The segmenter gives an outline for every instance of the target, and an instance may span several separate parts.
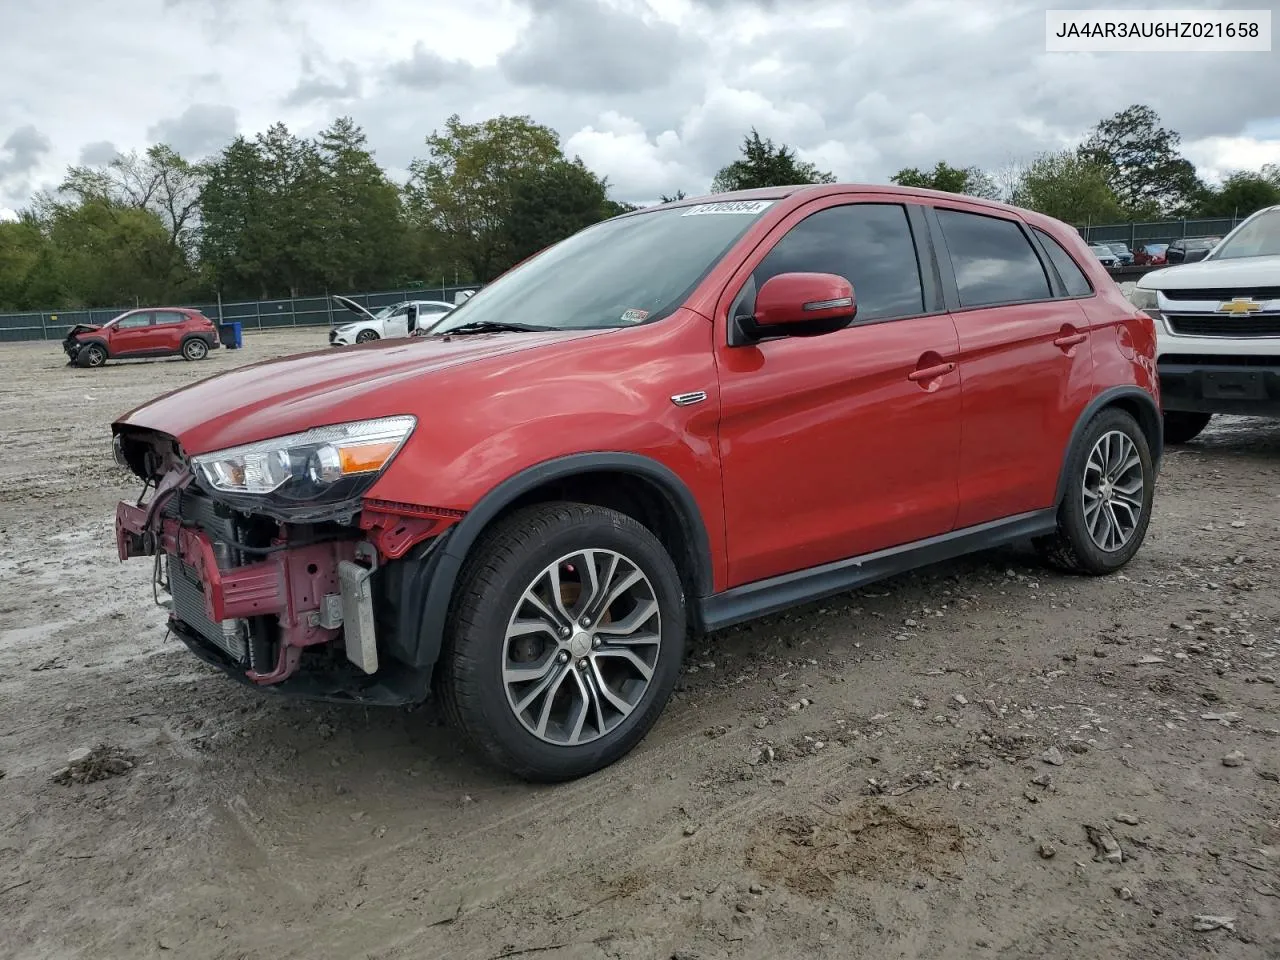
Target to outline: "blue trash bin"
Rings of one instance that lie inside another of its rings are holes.
[[[229,322],[220,325],[220,336],[223,346],[228,349],[239,349],[243,346],[242,331],[242,322]]]

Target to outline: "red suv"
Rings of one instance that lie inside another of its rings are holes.
[[[69,358],[69,363],[79,367],[99,367],[109,359],[140,358],[179,355],[190,361],[201,360],[220,345],[216,325],[198,310],[186,308],[148,308],[124,312],[103,325],[79,324],[70,328],[63,342],[63,347]]]
[[[1029,538],[1059,567],[1095,576],[1122,568],[1144,541],[1162,445],[1152,319],[1130,305],[1073,228],[1035,213],[972,198],[905,188],[822,185],[727,194],[644,209],[590,227],[525,262],[465,302],[429,336],[298,356],[231,371],[141,406],[113,424],[117,457],[155,490],[147,503],[120,502],[116,522],[119,557],[150,557],[171,600],[170,627],[201,658],[252,686],[366,705],[416,703],[436,691],[449,718],[489,757],[522,777],[554,781],[583,775],[623,757],[650,729],[672,692],[688,638],[947,558]]]

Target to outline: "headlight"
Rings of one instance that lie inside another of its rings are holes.
[[[359,495],[393,459],[416,425],[414,416],[397,416],[316,428],[306,432],[192,457],[192,464],[204,486],[224,494],[269,498],[279,503],[310,503],[344,500]]]
[[[1158,294],[1156,290],[1148,288],[1136,287],[1128,295],[1129,301],[1137,308],[1147,313],[1155,319],[1160,319],[1160,312],[1158,308]]]

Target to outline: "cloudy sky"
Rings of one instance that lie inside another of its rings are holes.
[[[677,189],[700,193],[752,125],[845,180],[881,182],[900,167],[946,161],[995,167],[1075,143],[1094,122],[1134,102],[1148,103],[1184,138],[1185,153],[1210,177],[1280,159],[1280,52],[1223,54],[1045,54],[1044,9],[1101,4],[998,0],[453,0],[0,0],[0,210],[20,207],[35,189],[56,184],[68,163],[102,163],[117,152],[164,140],[191,158],[214,153],[233,136],[283,120],[295,131],[310,134],[343,113],[363,125],[381,163],[397,176],[422,149],[423,137],[454,112],[471,122],[502,113],[527,114],[558,131],[567,150],[610,179],[618,199],[643,202]],[[1197,1],[1184,7],[1275,7],[1274,0]]]

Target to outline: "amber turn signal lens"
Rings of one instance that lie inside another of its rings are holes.
[[[345,446],[338,448],[342,474],[353,474],[379,471],[396,450],[398,442],[382,442],[355,446]]]

